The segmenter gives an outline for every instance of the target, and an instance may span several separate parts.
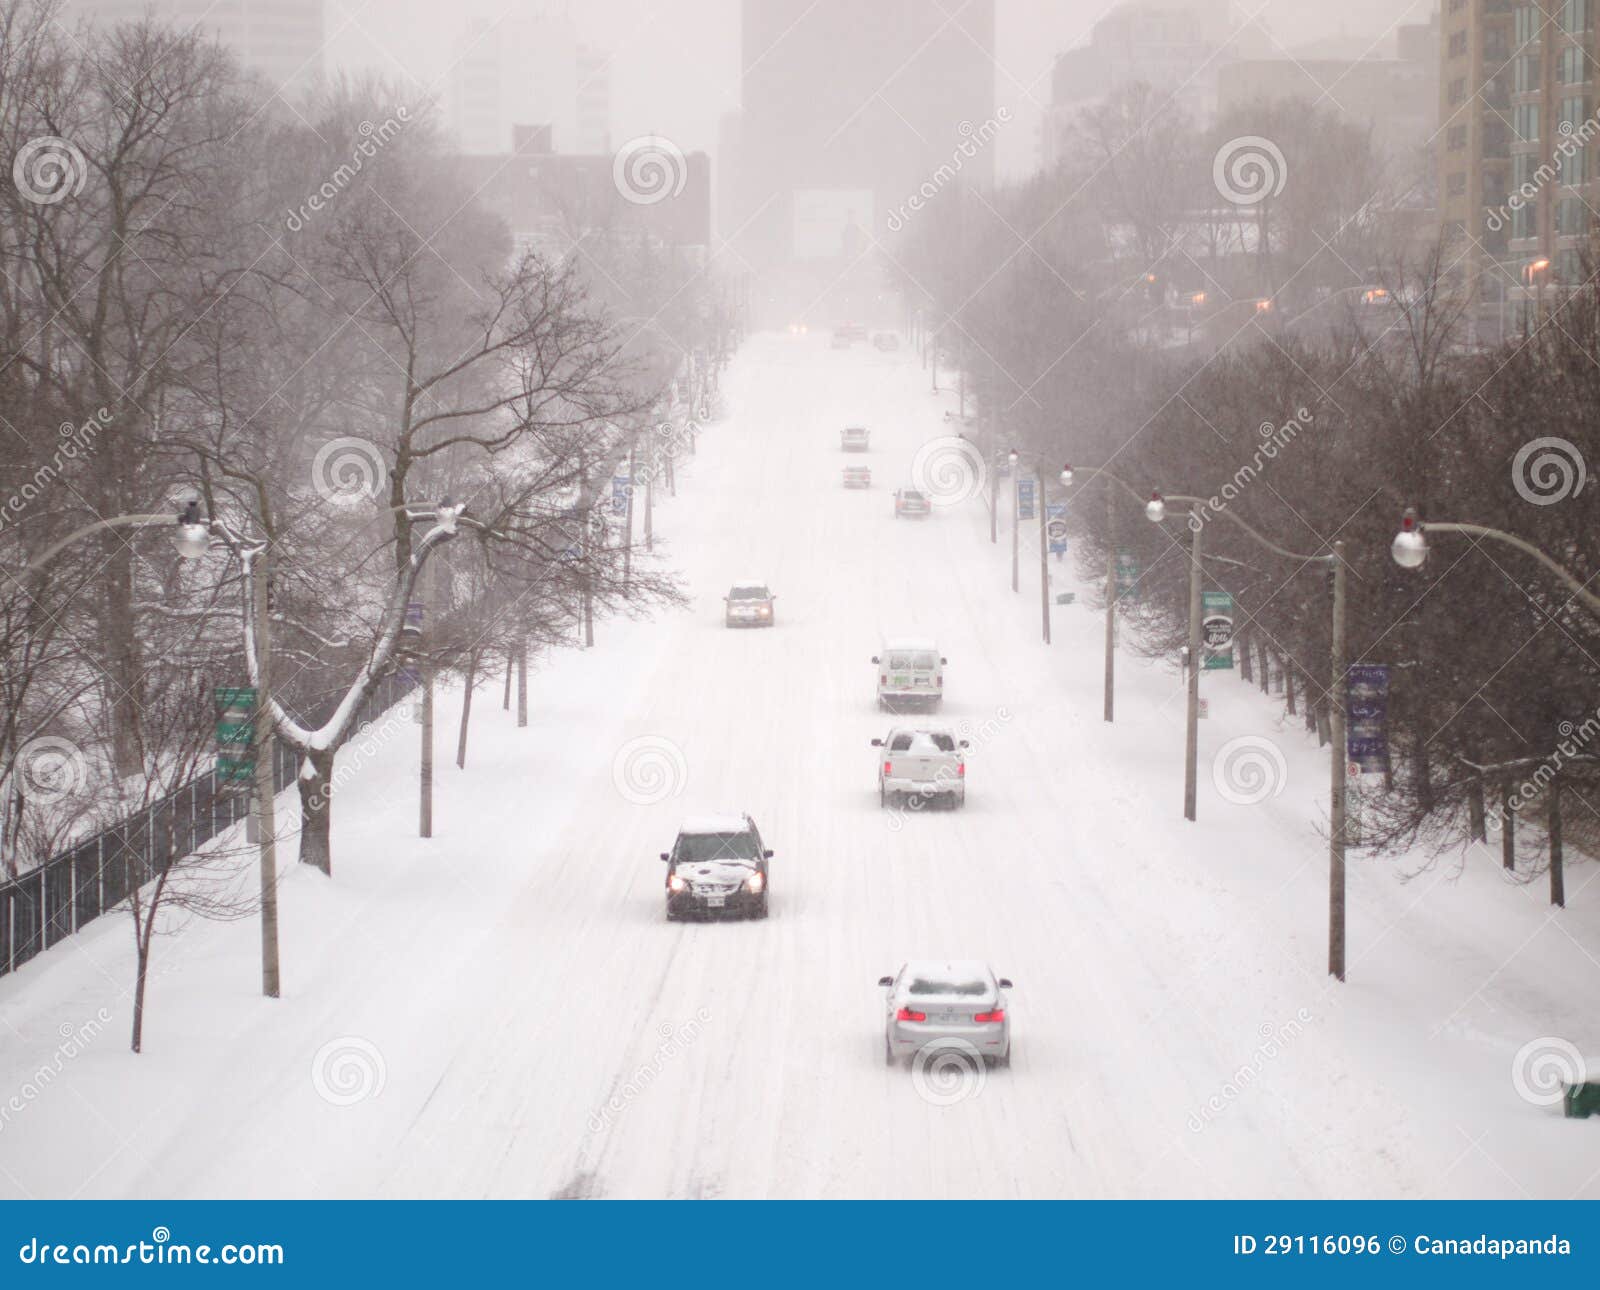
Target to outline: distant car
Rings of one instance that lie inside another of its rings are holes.
[[[870,437],[868,429],[862,426],[847,426],[841,430],[841,450],[847,452],[864,452],[869,450],[870,442]]]
[[[946,730],[921,727],[899,727],[891,730],[885,738],[872,740],[872,746],[882,750],[877,760],[877,770],[880,806],[886,806],[895,798],[906,799],[915,804],[938,801],[953,809],[964,806],[966,783],[963,749],[969,746],[967,740],[959,740]]]
[[[871,471],[869,466],[847,466],[842,470],[844,488],[869,488],[871,484]]]
[[[775,622],[775,594],[763,583],[750,581],[733,585],[725,599],[725,624],[729,627],[760,626],[773,626]]]
[[[879,708],[895,711],[921,706],[936,708],[942,702],[945,660],[934,641],[925,638],[896,637],[885,640],[878,655],[871,657],[877,671],[877,700]]]
[[[830,347],[834,349],[847,349],[851,347],[852,343],[850,337],[839,331],[835,331],[832,335],[830,342]]]
[[[774,852],[764,848],[757,826],[747,813],[734,815],[693,817],[683,822],[671,852],[661,853],[660,859],[667,864],[666,911],[669,921],[691,916],[741,915],[756,918],[767,918],[770,892],[769,865]]]
[[[788,330],[791,335],[805,335],[808,331],[807,324],[800,322],[792,322],[789,326]]]
[[[900,341],[897,333],[890,331],[882,331],[875,334],[872,342],[876,349],[883,351],[897,351],[900,347]]]
[[[880,978],[878,984],[884,989],[885,1022],[884,1045],[885,1063],[890,1066],[931,1046],[940,1050],[953,1050],[990,1065],[1010,1066],[1012,1043],[1006,991],[1014,987],[1009,979],[999,978],[981,961],[916,960],[905,963],[897,974]]]
[[[925,494],[915,489],[897,489],[894,494],[894,518],[928,518],[931,512],[931,505]]]

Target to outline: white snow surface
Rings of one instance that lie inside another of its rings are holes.
[[[1036,574],[1010,592],[1008,539],[991,546],[981,499],[908,527],[837,483],[837,424],[869,416],[878,454],[908,468],[918,445],[941,434],[954,396],[931,393],[915,357],[785,335],[752,338],[724,378],[731,418],[707,430],[654,515],[658,559],[685,572],[693,606],[658,620],[598,623],[595,649],[555,651],[530,678],[530,728],[518,730],[493,680],[477,696],[467,770],[450,760],[459,694],[441,695],[434,839],[416,837],[416,726],[379,743],[337,792],[332,881],[282,858],[283,998],[260,998],[256,923],[196,924],[156,944],[143,1055],[127,1051],[134,938],[119,912],[0,981],[0,1197],[423,1196],[1600,1197],[1600,1120],[1574,1121],[1520,1093],[1514,1064],[1529,1043],[1562,1040],[1600,1069],[1600,916],[1593,862],[1573,865],[1566,911],[1550,911],[1541,885],[1508,881],[1483,847],[1441,864],[1351,855],[1349,981],[1326,977],[1326,755],[1273,704],[1230,674],[1207,674],[1198,822],[1182,820],[1182,688],[1171,670],[1120,654],[1116,724],[1101,722],[1101,617],[1085,603],[1055,608],[1055,644],[1041,644]],[[915,957],[980,959],[1016,982],[1009,1004],[1017,1055],[949,1106],[922,1097],[916,1076],[882,1061],[883,976]],[[861,748],[882,728],[864,658],[886,629],[936,634],[954,657],[942,716],[971,741],[965,811],[885,811]],[[659,855],[687,812],[748,809],[774,852],[768,921],[668,924]],[[1284,791],[1250,807],[1223,800],[1210,774],[1219,747],[1245,733],[1271,737],[1289,769]],[[733,563],[763,563],[785,591],[786,613],[774,632],[726,633],[720,603]],[[665,775],[631,782],[619,759],[643,746]],[[105,1010],[110,1023],[82,1044],[62,1039]],[[1058,587],[1074,587],[1071,559],[1053,566]],[[278,804],[284,829],[296,825],[293,793]]]

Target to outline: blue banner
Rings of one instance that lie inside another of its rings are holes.
[[[1017,512],[1020,519],[1028,520],[1035,518],[1035,482],[1033,478],[1020,475],[1016,482],[1017,488]]]
[[[625,1201],[583,1206],[534,1201],[425,1202],[142,1201],[8,1202],[0,1208],[0,1265],[7,1285],[232,1284],[238,1279],[289,1286],[433,1286],[485,1281],[510,1287],[646,1285],[749,1286],[753,1268],[763,1288],[906,1280],[907,1250],[885,1230],[983,1233],[982,1239],[938,1241],[937,1278],[954,1283],[1148,1285],[1398,1286],[1593,1285],[1600,1269],[1594,1205],[1581,1202],[1250,1202],[1112,1201],[987,1203],[725,1202],[708,1209]],[[686,1229],[696,1234],[708,1223],[717,1234],[704,1248],[681,1248]],[[1087,1165],[1066,1163],[1063,1184],[1091,1183]]]
[[[1389,767],[1387,739],[1387,709],[1391,670],[1385,665],[1352,665],[1347,672],[1347,758],[1354,773],[1385,772]]]

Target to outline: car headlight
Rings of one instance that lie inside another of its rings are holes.
[[[760,894],[764,888],[764,875],[757,871],[746,880],[746,887],[753,894]]]
[[[688,885],[685,879],[677,874],[673,874],[669,878],[668,886],[670,891],[677,892],[681,892],[687,889]]]

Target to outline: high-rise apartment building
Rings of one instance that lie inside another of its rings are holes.
[[[1519,330],[1529,314],[1543,308],[1553,296],[1583,281],[1583,256],[1591,241],[1600,194],[1594,163],[1600,148],[1600,123],[1596,119],[1596,13],[1600,0],[1444,0],[1441,29],[1439,169],[1441,233],[1449,250],[1453,276],[1471,296],[1473,339],[1489,342]]]

